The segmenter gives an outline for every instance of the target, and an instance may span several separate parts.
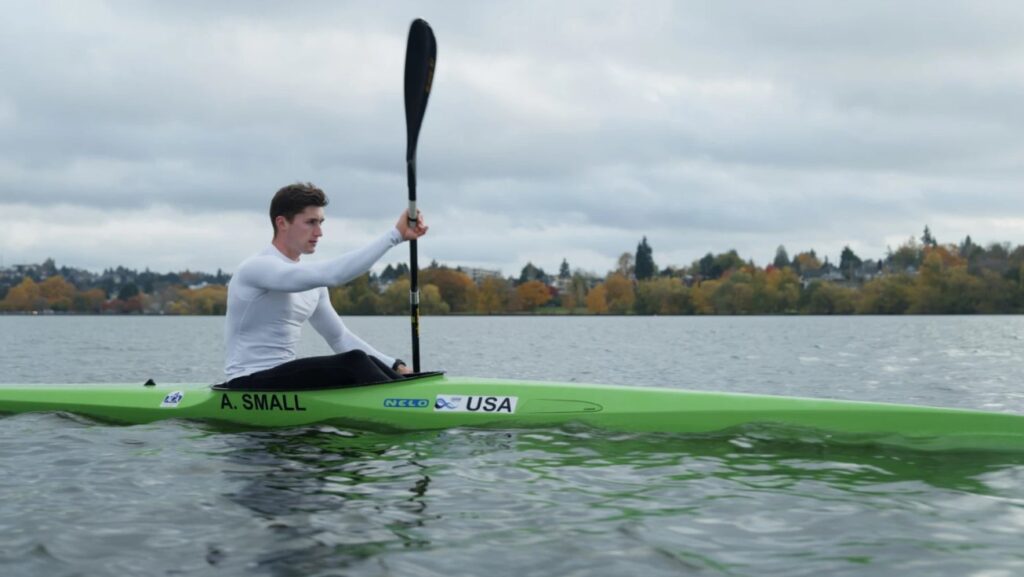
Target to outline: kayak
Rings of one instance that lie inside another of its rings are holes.
[[[423,373],[400,381],[356,386],[314,389],[234,390],[203,384],[158,384],[151,383],[34,385],[0,385],[0,413],[67,412],[116,423],[139,424],[165,419],[208,421],[255,428],[294,427],[321,423],[376,430],[410,431],[437,430],[460,427],[521,429],[579,425],[612,431],[704,435],[769,429],[787,434],[847,443],[909,446],[922,449],[1024,451],[1024,415],[957,409],[868,402],[640,387],[452,377],[439,373]]]

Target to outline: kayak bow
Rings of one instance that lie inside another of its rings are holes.
[[[448,377],[438,373],[426,373],[403,381],[352,387],[306,390],[253,391],[227,390],[200,384],[0,385],[0,413],[63,411],[119,423],[137,424],[172,418],[227,423],[248,427],[288,427],[327,423],[349,427],[394,430],[435,430],[459,427],[516,429],[554,427],[575,423],[612,431],[705,434],[762,426],[800,431],[813,430],[839,442],[899,445],[925,449],[1024,450],[1024,415],[894,404],[639,387]]]

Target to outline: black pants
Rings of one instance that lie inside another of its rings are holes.
[[[384,382],[403,378],[402,376],[375,357],[368,355],[361,349],[335,355],[297,359],[269,369],[234,379],[227,383],[227,388],[254,390],[307,389],[337,387]]]

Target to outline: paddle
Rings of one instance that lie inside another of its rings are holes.
[[[409,204],[408,215],[410,226],[415,226],[419,215],[416,206],[416,154],[418,138],[432,84],[436,59],[436,42],[432,31],[428,23],[421,19],[416,19],[411,24],[407,44],[404,85],[407,132],[407,150],[406,154]],[[417,241],[413,239],[410,243],[410,292],[413,368],[414,372],[420,372],[419,338],[419,306]]]

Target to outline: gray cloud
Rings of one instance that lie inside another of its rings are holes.
[[[430,20],[439,38],[439,67],[420,146],[421,200],[436,226],[431,255],[511,268],[522,258],[550,259],[540,265],[554,269],[564,254],[577,254],[582,266],[603,271],[646,234],[659,252],[687,262],[705,253],[733,248],[764,263],[779,245],[835,252],[847,243],[879,256],[893,239],[917,234],[929,222],[941,240],[1024,241],[1024,232],[1013,225],[1022,208],[1024,96],[1024,13],[1013,3],[859,2],[848,6],[807,2],[720,4],[668,2],[450,3],[425,7],[411,1],[378,8],[333,2],[94,2],[22,4],[10,7],[0,30],[0,151],[0,209],[27,218],[44,218],[14,206],[59,206],[82,210],[126,210],[158,219],[170,214],[250,214],[253,228],[262,230],[266,200],[278,186],[299,180],[317,181],[333,196],[329,217],[365,227],[387,225],[404,201],[404,122],[401,93],[404,34],[414,14]],[[43,236],[31,244],[0,232],[0,250],[27,259],[62,251]],[[191,262],[169,242],[155,244],[133,264]],[[474,221],[495,217],[504,227],[498,236]],[[232,269],[239,247],[226,252],[218,267]],[[117,265],[122,255],[112,252],[89,260]]]

